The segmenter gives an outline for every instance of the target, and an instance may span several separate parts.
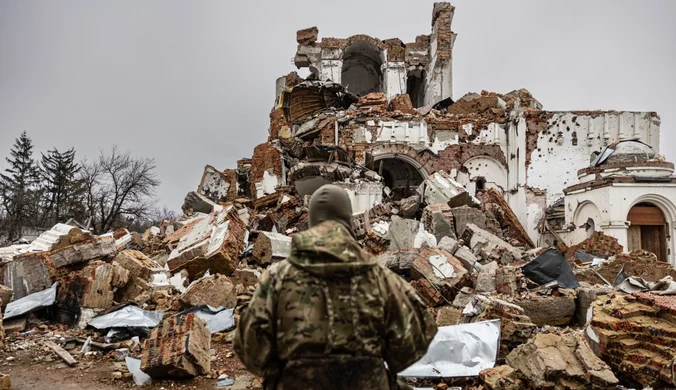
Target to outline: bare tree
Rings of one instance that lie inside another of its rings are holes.
[[[90,224],[94,233],[101,234],[122,226],[130,221],[147,219],[155,213],[155,189],[159,184],[155,171],[156,167],[154,159],[132,157],[130,152],[121,152],[115,145],[107,155],[102,150],[97,161],[91,162],[83,161],[80,176],[85,193],[85,202],[90,218]]]

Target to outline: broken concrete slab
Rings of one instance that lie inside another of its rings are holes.
[[[116,254],[117,251],[114,237],[110,236],[101,236],[93,242],[82,244],[73,245],[48,253],[53,263],[54,267],[58,268],[95,259],[101,259]]]
[[[445,302],[450,305],[453,301],[457,293],[464,285],[468,283],[468,272],[463,266],[461,262],[448,252],[441,249],[434,248],[421,251],[412,264],[411,272],[412,283],[425,303],[429,306],[434,307],[441,305]]]
[[[421,219],[426,230],[435,236],[437,242],[446,237],[456,238],[454,223],[454,218],[450,208],[447,204],[442,203],[440,204],[432,204],[427,206],[423,211]]]
[[[485,215],[481,210],[467,206],[455,207],[451,210],[454,220],[455,231],[458,237],[462,237],[464,231],[467,225],[471,223],[480,228],[485,230],[487,217]]]
[[[209,214],[213,212],[217,205],[217,204],[205,196],[193,191],[188,193],[185,198],[182,207],[183,212],[187,214],[198,213],[202,213]]]
[[[228,277],[221,275],[211,275],[202,278],[192,283],[180,297],[179,300],[186,308],[203,305],[208,305],[214,308],[223,307],[230,309],[235,307],[237,302],[237,295],[235,291],[235,286]]]
[[[388,236],[390,240],[390,245],[389,250],[391,251],[408,249],[414,247],[415,236],[419,229],[419,222],[411,219],[402,219],[397,217],[393,217],[389,227]]]
[[[417,190],[418,194],[420,194],[426,204],[448,203],[450,199],[467,190],[462,185],[451,178],[449,174],[443,171],[436,172],[423,182]]]
[[[482,267],[478,274],[475,284],[475,289],[477,293],[487,294],[490,295],[496,291],[496,273],[499,267],[496,261],[492,261]]]
[[[497,260],[504,265],[510,265],[516,262],[520,262],[524,257],[524,253],[498,237],[478,227],[472,223],[468,223],[462,235],[462,239],[473,252],[483,261]]]
[[[459,259],[468,270],[473,270],[480,267],[479,260],[470,249],[465,246],[458,246],[454,253],[454,256]],[[476,266],[479,265],[479,267]]]
[[[549,325],[552,326],[564,326],[570,324],[576,310],[576,294],[575,290],[569,289],[557,289],[556,295],[544,296],[532,293],[525,297],[519,297],[514,299],[514,303],[524,309],[525,314],[531,318],[532,322],[539,326]]]
[[[49,270],[46,264],[48,257],[45,252],[39,252],[35,253],[28,253],[16,256],[13,261],[5,265],[4,278],[4,284],[10,288],[13,292],[12,300],[16,300],[37,292],[43,291],[51,286],[53,282],[50,276]]]
[[[453,254],[455,254],[455,253],[458,248],[458,241],[451,237],[447,236],[438,240],[437,247],[441,249],[443,249]],[[471,269],[471,267],[469,268],[465,266],[466,269]]]
[[[281,260],[287,258],[291,253],[291,237],[279,233],[265,232],[260,232],[254,244],[252,252],[253,257],[259,264],[264,265],[270,264],[275,260]]]
[[[421,250],[412,248],[407,250],[390,251],[383,253],[376,258],[376,262],[381,266],[389,269],[398,274],[409,276],[413,262],[417,259],[420,254]]]
[[[595,356],[579,332],[568,330],[558,333],[540,333],[527,343],[516,347],[507,357],[507,364],[516,370],[520,378],[532,388],[562,388],[580,390],[591,388],[614,388],[619,382],[607,364]]]
[[[194,313],[167,318],[154,328],[150,336],[144,343],[144,349],[141,362],[141,370],[153,378],[170,377],[191,377],[208,374],[211,367],[211,335],[204,321]]]

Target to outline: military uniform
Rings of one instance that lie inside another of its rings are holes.
[[[241,315],[233,347],[243,363],[252,373],[264,377],[266,389],[385,389],[396,388],[396,374],[422,357],[437,331],[436,323],[412,288],[396,274],[376,264],[375,259],[360,248],[345,221],[323,220],[308,230],[293,236],[291,257],[269,268],[263,275],[249,307]]]

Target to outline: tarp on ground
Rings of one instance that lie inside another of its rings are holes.
[[[566,258],[555,248],[550,248],[528,263],[521,267],[523,274],[537,284],[544,285],[556,280],[562,288],[578,288],[579,284]]]

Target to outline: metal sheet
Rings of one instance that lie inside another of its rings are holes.
[[[206,326],[212,334],[229,330],[235,327],[234,309],[226,309],[222,307],[214,308],[207,305],[200,305],[189,309],[176,315],[188,314],[186,313],[194,312],[195,314],[206,322]]]
[[[32,311],[53,305],[55,301],[58,283],[54,283],[51,287],[45,290],[35,293],[29,295],[9,303],[6,307],[4,315],[4,320],[25,314]]]
[[[534,282],[543,285],[556,280],[561,287],[568,288],[578,288],[579,284],[568,262],[560,252],[554,248],[550,248],[530,262],[525,265],[521,268],[525,276]]]
[[[481,370],[494,367],[496,362],[500,335],[500,320],[487,321],[460,325],[440,327],[427,352],[420,360],[400,373],[399,376],[408,377],[455,377],[478,376]]]
[[[163,317],[163,313],[155,311],[146,311],[132,305],[128,305],[116,311],[95,318],[90,321],[89,325],[97,329],[119,328],[134,327],[153,328],[159,324]]]

